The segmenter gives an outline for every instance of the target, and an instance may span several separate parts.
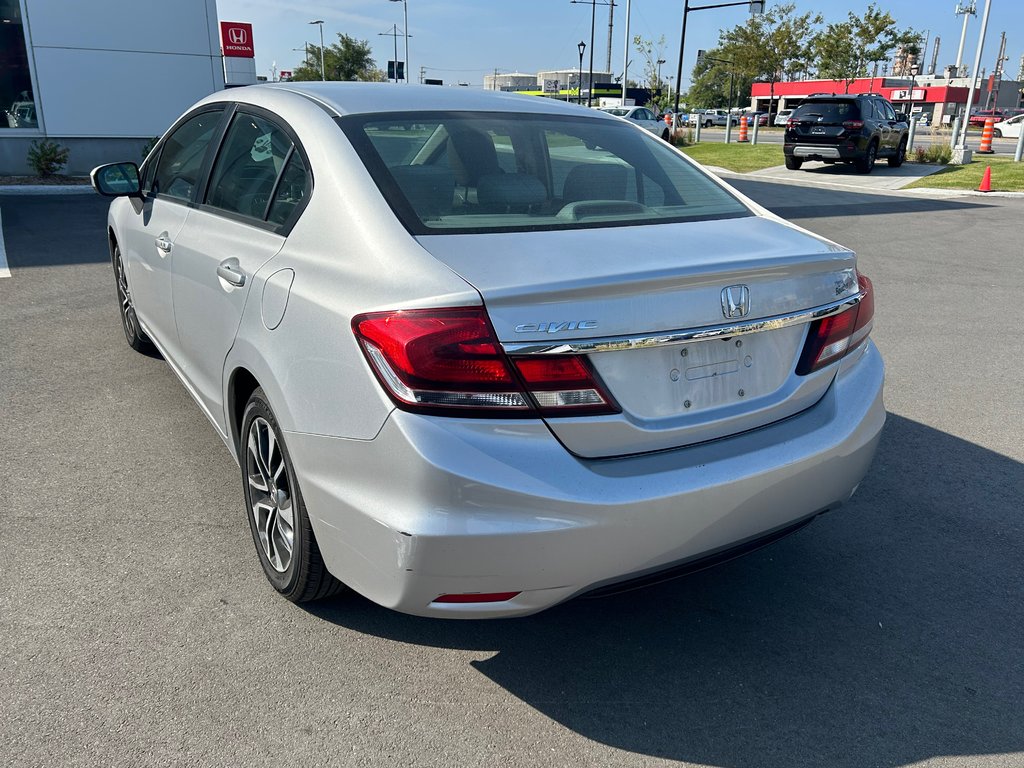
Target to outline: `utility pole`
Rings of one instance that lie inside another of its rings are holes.
[[[614,18],[615,0],[610,0],[608,4],[609,8],[608,35],[607,49],[606,70],[607,72],[612,73],[612,50],[613,34]]]
[[[1003,63],[1009,59],[1005,56],[1006,40],[1005,30],[1001,35],[1001,41],[999,51],[993,71],[993,85],[988,94],[986,101],[986,109],[990,106],[995,109],[998,105],[998,95],[1003,74]]]
[[[962,67],[963,56],[966,38],[969,16],[976,16],[976,0],[967,0],[966,2],[962,1],[958,3],[955,11],[955,15],[963,15],[963,25],[955,66],[955,76],[959,77],[963,76]]]
[[[937,64],[941,41],[941,36],[936,36],[934,43],[933,53],[928,72],[929,75],[935,75]]]
[[[985,4],[972,76],[966,103],[964,118],[958,143],[954,151],[953,164],[964,164],[964,159],[969,163],[969,152],[966,147],[966,143],[970,111],[973,104],[977,80],[977,73],[980,68],[990,11],[991,0],[985,0]]]

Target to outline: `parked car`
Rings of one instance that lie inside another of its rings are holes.
[[[203,99],[175,122],[144,162],[103,165],[91,173],[96,190],[114,197],[105,224],[123,332],[132,349],[161,353],[240,465],[245,512],[260,563],[272,586],[291,601],[307,601],[351,588],[385,607],[426,616],[467,618],[527,615],[584,593],[698,568],[780,537],[846,502],[868,471],[884,420],[882,360],[871,340],[874,290],[849,250],[783,221],[752,203],[674,148],[604,113],[554,101],[451,88],[400,89],[373,83],[291,83],[225,90]],[[179,525],[200,532],[220,510],[199,509]]]
[[[38,128],[35,103],[32,101],[19,101],[13,103],[6,112],[7,123],[9,128]]]
[[[734,124],[738,125],[741,117],[745,116],[748,120],[748,126],[752,127],[756,124],[759,126],[766,126],[768,121],[768,117],[767,113],[761,112],[745,112],[733,117]]]
[[[784,151],[786,167],[792,170],[799,169],[805,160],[819,160],[829,163],[841,162],[854,164],[859,173],[870,173],[878,157],[885,157],[890,167],[899,167],[905,160],[909,128],[907,115],[896,112],[891,102],[881,96],[864,94],[860,95],[824,95],[808,97],[795,109],[787,122],[784,137]]]
[[[704,127],[711,127],[712,125],[725,126],[730,113],[728,110],[720,109],[709,109],[702,112],[702,123]]]
[[[983,127],[988,118],[993,118],[996,123],[1000,122],[1006,119],[1007,115],[1003,110],[995,109],[981,110],[972,112],[969,118],[969,125],[979,127]]]
[[[784,127],[792,114],[793,110],[789,109],[781,110],[775,115],[773,126],[780,126]]]
[[[653,134],[667,141],[670,137],[669,125],[663,120],[659,118],[647,107],[602,107],[600,111],[631,121]]]
[[[1008,137],[1006,138],[1019,138],[1024,122],[1024,113],[1022,113],[995,124],[992,135],[996,138]]]

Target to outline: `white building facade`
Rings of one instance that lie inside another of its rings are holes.
[[[66,174],[81,175],[100,163],[121,160],[141,160],[141,150],[150,138],[160,135],[191,103],[226,86],[215,0],[96,0],[0,0],[0,174],[30,174],[26,156],[33,141],[46,138],[57,142],[71,150]]]

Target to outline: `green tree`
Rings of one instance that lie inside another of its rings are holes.
[[[707,51],[703,59],[699,60],[692,71],[691,84],[685,100],[689,108],[719,108],[725,106],[731,107],[742,100],[742,93],[749,97],[752,78],[744,73],[737,71],[734,65],[730,65],[726,56],[718,48]],[[730,104],[730,87],[732,83],[732,101]]]
[[[336,81],[382,81],[386,79],[386,74],[376,67],[368,40],[361,41],[342,33],[338,33],[338,42],[324,47],[324,65],[325,79]],[[292,81],[321,81],[320,61],[321,49],[316,45],[308,45],[305,61],[293,70]]]
[[[844,82],[847,94],[853,81],[868,75],[869,64],[886,60],[895,49],[902,47],[904,51],[916,55],[920,53],[920,37],[913,29],[899,30],[889,12],[878,9],[872,2],[861,17],[856,16],[851,10],[846,21],[829,24],[823,33],[817,37],[814,47],[818,77]]]
[[[719,49],[723,57],[734,62],[737,74],[749,79],[770,82],[770,112],[774,112],[774,85],[782,79],[793,77],[798,72],[806,70],[816,44],[817,28],[822,22],[820,14],[809,12],[797,15],[795,4],[789,3],[774,6],[762,15],[752,16],[746,23],[721,32]]]
[[[664,82],[659,79],[658,61],[662,60],[666,43],[666,39],[663,34],[658,40],[646,40],[637,34],[633,39],[633,44],[636,50],[643,58],[644,64],[643,87],[649,89],[656,103],[663,108],[667,95]]]

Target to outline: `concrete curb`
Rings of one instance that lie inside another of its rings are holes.
[[[0,195],[54,195],[77,194],[96,194],[91,185],[0,185]]]

